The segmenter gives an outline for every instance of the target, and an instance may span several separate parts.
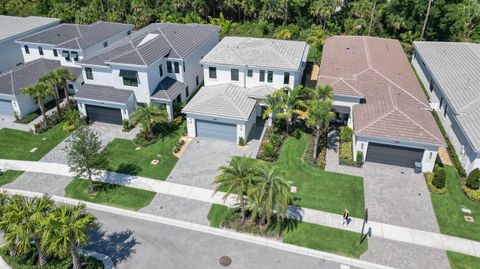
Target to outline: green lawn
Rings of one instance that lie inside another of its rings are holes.
[[[299,138],[289,137],[282,147],[278,161],[274,165],[278,166],[281,170],[285,172],[288,180],[293,181],[293,185],[297,187],[297,191],[294,195],[296,205],[303,207],[340,214],[342,214],[345,208],[349,208],[350,214],[354,217],[362,217],[364,214],[364,203],[363,178],[354,176],[323,171],[317,168],[310,166],[303,161],[303,157],[306,150],[309,136],[303,132]]]
[[[447,174],[447,193],[440,195],[430,193],[433,206],[440,229],[441,233],[470,239],[480,241],[480,203],[468,199],[461,190],[460,179],[455,169],[450,166],[445,166]],[[469,223],[464,220],[464,214],[461,210],[461,204],[472,210],[472,215],[475,221],[474,223]]]
[[[362,244],[360,244],[360,234],[348,231],[308,223],[291,221],[283,229],[283,242],[295,245],[346,256],[358,258],[368,249],[368,239],[364,240]],[[212,205],[208,215],[208,218],[212,227],[219,227],[221,223],[234,213],[234,210],[222,205]],[[279,227],[275,227],[272,235],[274,234],[278,235]]]
[[[91,181],[83,179],[75,178],[65,189],[65,196],[70,198],[82,200],[90,202],[123,208],[131,210],[138,210],[148,205],[157,193],[153,192],[127,187],[107,183],[103,183],[100,190],[95,193],[90,193],[89,190],[92,183]]]
[[[142,176],[155,179],[165,180],[176,163],[178,159],[172,152],[176,143],[180,138],[184,129],[182,124],[177,130],[162,138],[154,144],[146,147],[143,147],[139,150],[134,149],[137,147],[132,140],[119,139],[115,139],[110,143],[108,144],[107,149],[109,156],[109,160],[110,170],[112,171],[134,175]],[[157,165],[152,165],[151,161],[155,159],[160,161]]]
[[[5,159],[12,159],[36,161],[40,159],[54,147],[67,137],[68,134],[63,131],[62,128],[63,124],[61,123],[46,132],[38,135],[34,135],[29,132],[25,132],[6,128],[0,130],[0,158]],[[31,153],[29,152],[35,147],[39,148],[35,152]]]
[[[452,269],[475,269],[480,267],[480,258],[472,256],[462,254],[454,252],[447,251],[447,255]]]
[[[2,186],[12,182],[23,173],[23,171],[9,170],[8,170],[4,172],[0,172],[0,186]]]

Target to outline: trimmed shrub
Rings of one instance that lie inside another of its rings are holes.
[[[432,182],[432,183],[436,188],[441,189],[445,188],[446,184],[446,174],[444,169],[438,168],[434,171],[434,176]]]
[[[467,197],[473,200],[478,201],[480,202],[480,189],[478,189],[474,190],[469,188],[465,186],[461,188]]]
[[[244,146],[245,145],[245,141],[243,137],[239,137],[239,142],[237,143],[241,146]]]
[[[480,188],[480,170],[479,168],[475,168],[477,169],[472,170],[468,176],[466,180],[466,186],[471,189],[474,190],[476,190]]]
[[[427,172],[423,175],[425,175],[425,180],[426,180],[429,191],[436,194],[444,194],[447,190],[447,188],[445,187],[441,189],[440,189],[435,186],[434,186],[432,182],[433,182],[434,174],[433,172]]]
[[[340,132],[340,137],[341,141],[346,142],[351,142],[352,140],[353,130],[351,128],[347,127],[343,127]]]
[[[342,141],[340,145],[340,159],[347,160],[352,160],[353,153],[352,152],[352,142],[344,142]]]
[[[133,130],[133,127],[129,120],[123,120],[122,123],[123,127],[122,131],[125,132],[127,132],[131,130],[132,128]]]
[[[262,149],[265,157],[270,158],[274,157],[275,155],[275,149],[273,144],[269,142],[268,142],[263,145]]]
[[[356,162],[355,162],[358,167],[362,166],[363,164],[363,160],[364,156],[362,151],[357,151],[356,158]]]

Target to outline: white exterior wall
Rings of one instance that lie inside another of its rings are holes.
[[[187,132],[189,137],[196,137],[196,125],[195,118],[191,117],[187,117],[186,122],[187,120]]]
[[[245,143],[247,142],[252,129],[256,122],[256,110],[254,109],[251,114],[243,129],[243,134],[241,131],[239,138],[242,134],[244,139]],[[258,102],[257,105],[259,108]]]
[[[23,94],[20,94],[16,96],[16,100],[12,102],[12,104],[14,108],[15,114],[16,112],[18,116],[22,117],[27,115],[37,110],[39,107],[36,102],[34,98],[27,96]]]

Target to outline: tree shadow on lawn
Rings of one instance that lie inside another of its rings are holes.
[[[139,172],[141,172],[142,168],[136,164],[134,163],[121,163],[115,170],[115,172],[124,174],[133,175],[138,175]]]
[[[91,241],[84,249],[95,251],[106,255],[110,257],[115,265],[127,260],[129,258],[136,253],[135,246],[140,243],[136,240],[131,230],[129,230],[107,234],[107,232],[102,229],[101,225],[96,229],[91,231],[90,236]]]
[[[113,171],[108,171],[104,173],[102,173],[99,177],[99,181],[102,182],[113,184],[128,186],[134,178],[142,169],[142,168],[135,164],[131,163],[123,163],[118,166],[118,168]]]

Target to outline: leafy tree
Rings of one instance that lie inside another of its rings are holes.
[[[254,180],[256,169],[256,165],[254,160],[245,156],[241,157],[233,157],[227,166],[222,166],[218,169],[222,172],[215,179],[216,186],[215,193],[221,190],[225,190],[224,201],[232,194],[235,194],[241,210],[242,226],[245,222],[246,217],[245,210],[245,201],[244,196],[254,184]]]
[[[230,30],[232,23],[233,22],[225,18],[222,12],[221,12],[218,18],[208,17],[209,19],[210,24],[218,26],[222,27],[221,28],[220,33],[220,37],[224,37]]]
[[[75,206],[62,205],[52,212],[47,218],[43,220],[44,236],[43,234],[45,249],[48,253],[56,256],[63,259],[69,255],[72,257],[73,269],[80,269],[81,267],[79,259],[78,249],[89,243],[89,231],[96,227],[96,220],[94,216],[86,212],[86,207],[84,203],[80,203]]]
[[[28,96],[35,98],[39,106],[42,115],[44,120],[44,125],[47,126],[47,121],[48,121],[47,117],[45,113],[45,109],[44,105],[45,99],[53,95],[54,94],[51,87],[47,84],[43,82],[39,82],[37,83],[29,86],[23,89],[22,92],[23,93]]]
[[[306,40],[310,45],[318,50],[322,50],[323,44],[324,46],[325,37],[323,29],[319,28],[316,28],[314,32],[309,35],[308,35]]]
[[[78,177],[82,177],[86,173],[89,180],[92,180],[92,176],[101,174],[100,169],[106,169],[108,166],[108,161],[107,152],[102,148],[102,144],[99,133],[93,130],[87,125],[80,125],[78,129],[72,133],[71,137],[67,141],[65,149],[67,153],[68,163],[71,172],[74,172]],[[96,185],[92,183],[91,192],[95,192]]]
[[[148,140],[149,136],[152,135],[152,128],[153,124],[168,121],[168,114],[165,109],[160,108],[160,106],[154,103],[151,103],[144,106],[138,106],[132,116],[134,124],[141,124],[144,134],[144,140]]]
[[[477,169],[472,170],[468,176],[466,180],[466,186],[471,189],[473,189],[475,190],[480,188],[480,172],[479,168],[475,168]]]
[[[309,10],[310,14],[317,17],[317,23],[321,24],[323,28],[325,28],[326,22],[334,14],[336,6],[334,1],[328,0],[313,0]]]

